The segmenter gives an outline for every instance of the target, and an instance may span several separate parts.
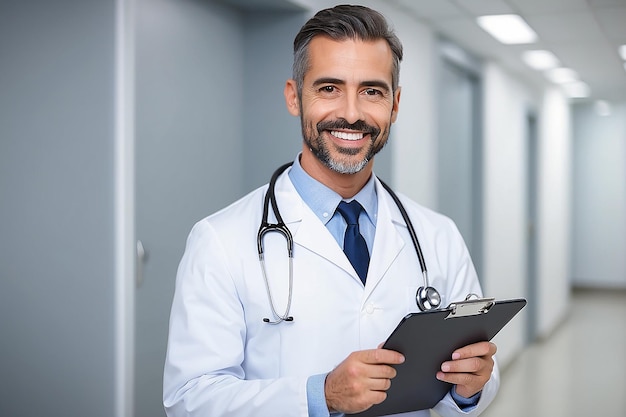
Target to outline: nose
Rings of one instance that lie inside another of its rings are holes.
[[[339,109],[337,116],[344,119],[349,123],[354,123],[360,120],[364,120],[363,108],[359,98],[358,93],[345,94]]]

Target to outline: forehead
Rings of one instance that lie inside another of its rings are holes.
[[[316,36],[310,41],[308,51],[309,66],[304,78],[309,80],[324,77],[336,78],[348,82],[352,81],[377,80],[385,81],[391,86],[393,63],[393,55],[390,47],[384,39],[366,41],[355,39],[335,40],[326,36]]]

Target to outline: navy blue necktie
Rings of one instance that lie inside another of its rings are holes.
[[[347,222],[347,226],[344,237],[344,251],[363,283],[365,284],[370,259],[368,249],[365,240],[361,234],[359,228],[358,220],[362,207],[355,199],[349,203],[343,201],[338,205],[337,210]]]

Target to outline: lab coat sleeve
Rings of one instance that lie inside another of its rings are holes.
[[[247,416],[307,416],[306,377],[294,377],[259,380],[247,380],[243,367],[246,330],[244,312],[227,262],[228,256],[210,223],[206,220],[198,223],[189,236],[186,249],[178,269],[175,293],[172,306],[167,354],[164,372],[164,406],[169,417],[200,416],[242,417]]]

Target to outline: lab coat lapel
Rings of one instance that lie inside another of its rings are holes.
[[[313,252],[338,266],[350,274],[356,280],[360,283],[360,279],[348,259],[339,245],[330,232],[308,207],[304,206],[302,210],[302,221],[294,237],[294,241],[299,245]]]
[[[376,231],[365,288],[365,297],[369,296],[394,262],[403,248],[407,244],[397,229],[406,227],[398,209],[386,190],[377,182],[378,210]],[[351,275],[356,282],[361,283],[360,279],[341,248],[324,225],[302,201],[294,190],[297,201],[299,224],[290,225],[294,230],[294,241],[299,245],[315,253],[333,263]]]
[[[402,218],[393,201],[386,190],[377,181],[376,185],[378,198],[378,212],[376,226],[376,230],[366,285],[366,296],[373,291],[395,260],[406,243],[398,231],[398,227],[406,227]]]
[[[276,194],[281,216],[292,232],[295,244],[322,257],[343,269],[351,275],[360,283],[361,281],[343,251],[327,228],[302,200],[287,175],[283,174],[278,180],[276,186]],[[294,257],[299,255],[294,252]]]

